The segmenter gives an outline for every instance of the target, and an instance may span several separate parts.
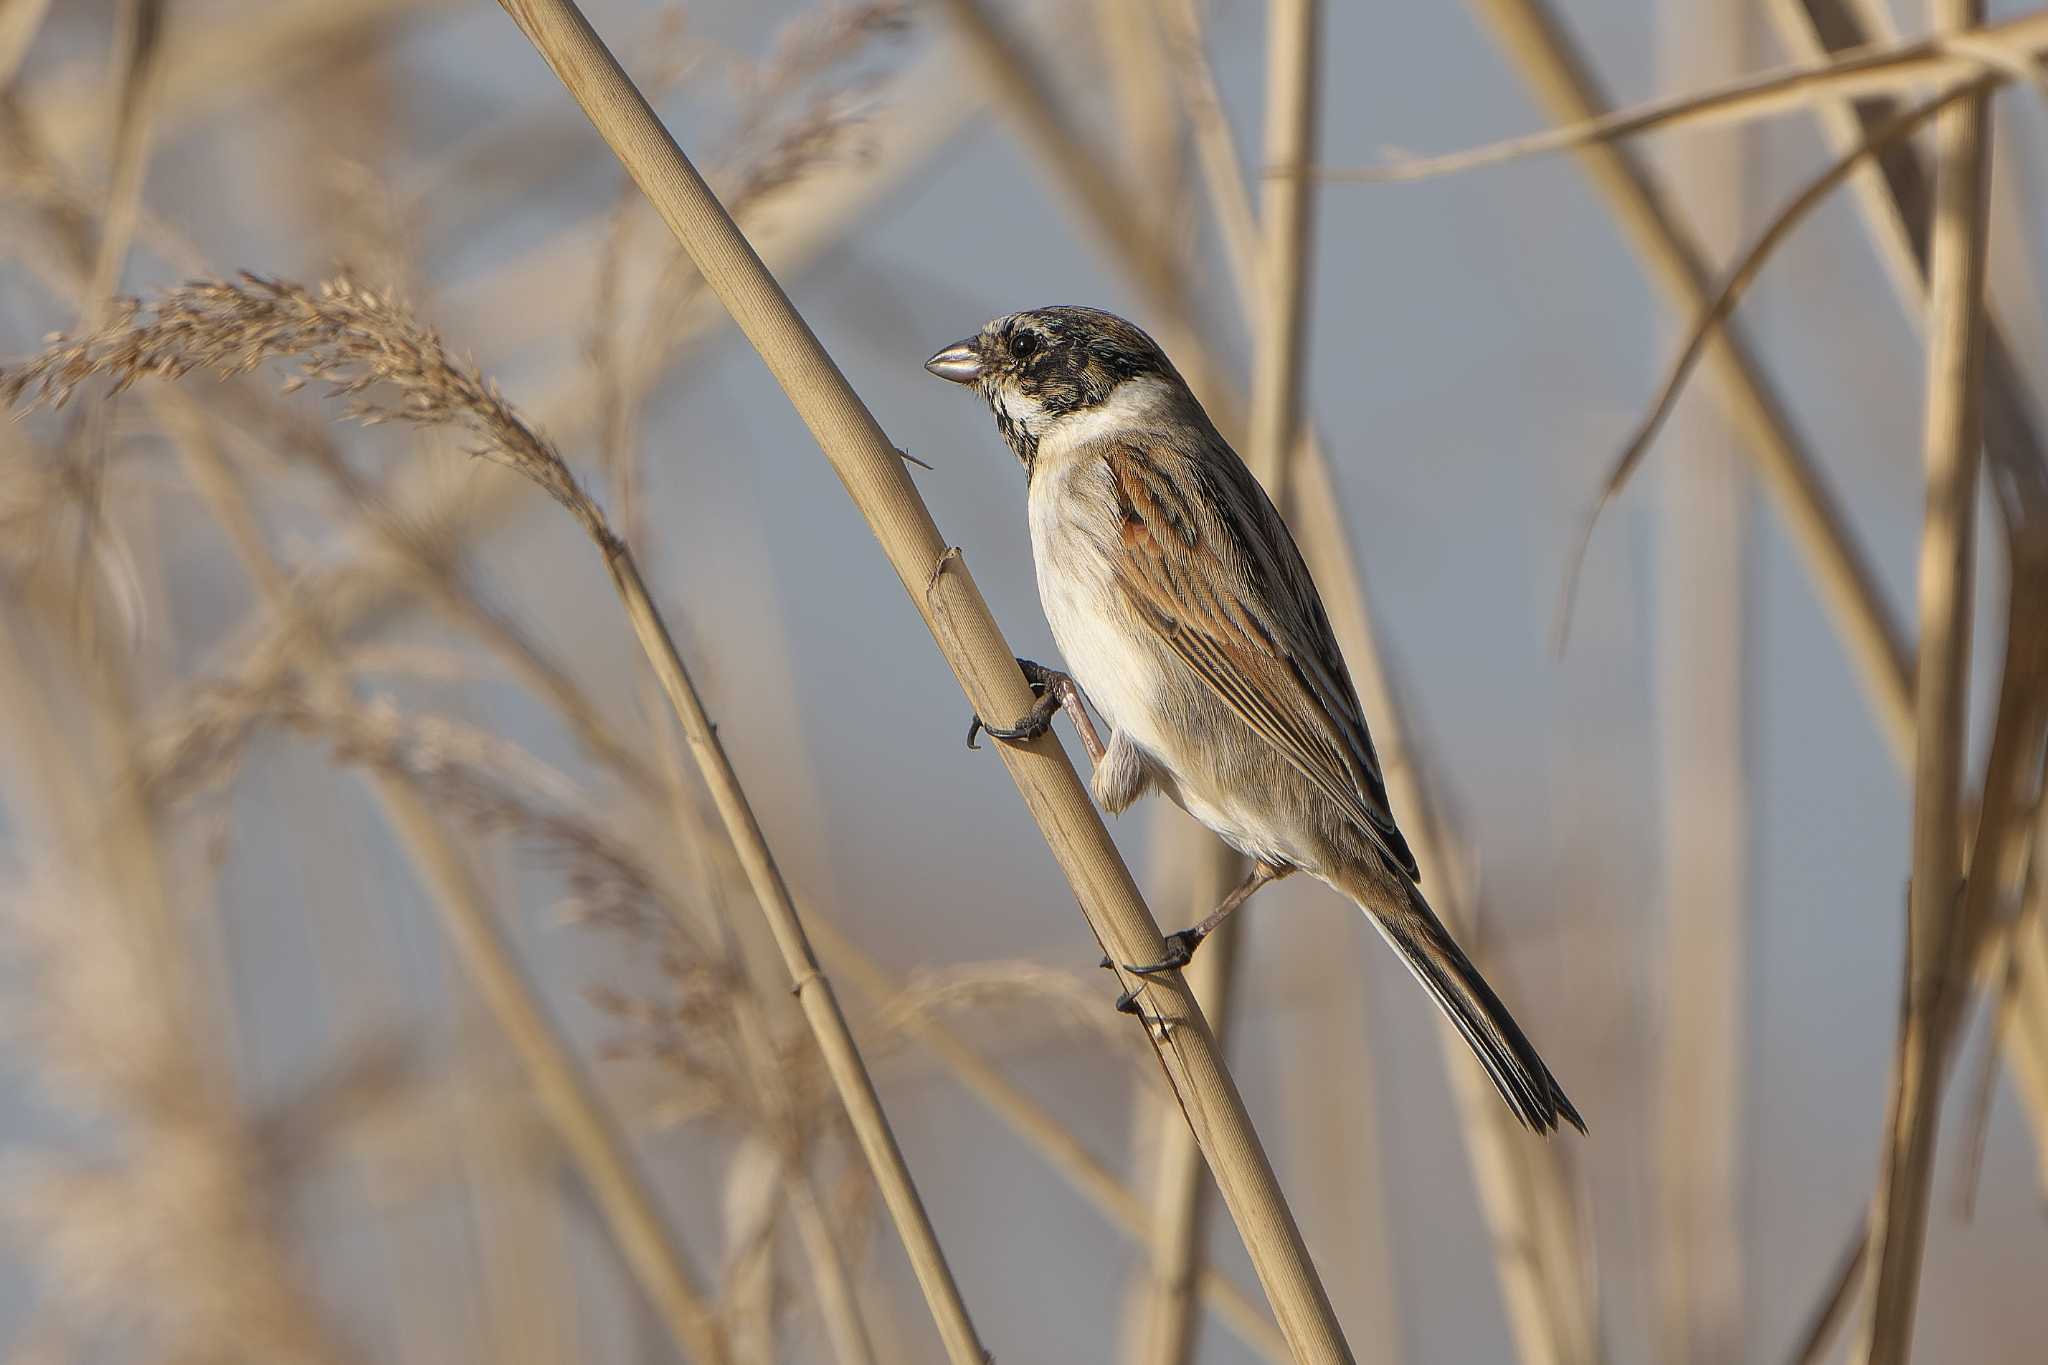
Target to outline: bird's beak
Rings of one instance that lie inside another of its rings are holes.
[[[925,367],[932,374],[958,384],[971,384],[978,380],[983,371],[983,364],[978,348],[972,340],[966,340],[954,344],[938,352],[926,362]]]

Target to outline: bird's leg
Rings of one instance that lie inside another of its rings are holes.
[[[1039,738],[1050,728],[1053,716],[1063,708],[1071,715],[1093,766],[1101,761],[1106,750],[1087,711],[1081,690],[1070,675],[1021,658],[1016,661],[1037,696],[1031,711],[1013,725],[1006,728],[986,725],[977,714],[971,722],[967,738],[968,748],[978,748],[975,735],[984,731],[993,738],[1014,742],[1027,742]]]
[[[1125,965],[1124,970],[1138,976],[1145,976],[1186,966],[1203,940],[1264,885],[1288,876],[1295,870],[1292,866],[1255,862],[1245,880],[1227,896],[1212,913],[1193,926],[1168,935],[1165,939],[1166,954],[1160,961],[1144,965]]]

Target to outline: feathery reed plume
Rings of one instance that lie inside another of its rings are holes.
[[[477,442],[471,453],[506,465],[530,479],[573,515],[605,557],[632,623],[682,721],[780,944],[840,1091],[948,1337],[961,1350],[973,1341],[972,1330],[849,1031],[808,944],[750,809],[627,546],[617,537],[558,452],[514,412],[471,364],[450,357],[437,334],[419,324],[402,305],[341,277],[316,290],[244,273],[239,282],[203,281],[168,290],[152,305],[124,302],[113,322],[82,339],[55,338],[37,357],[0,373],[0,402],[27,408],[62,405],[87,380],[106,375],[115,394],[146,377],[177,379],[201,370],[232,378],[271,360],[289,360],[298,371],[288,388],[320,380],[351,418],[372,425],[391,420],[463,431]]]
[[[61,406],[87,381],[104,375],[116,395],[144,378],[179,379],[197,370],[230,379],[275,359],[295,362],[299,375],[287,387],[320,380],[353,420],[372,425],[390,421],[462,430],[476,442],[471,453],[504,463],[542,488],[603,543],[611,538],[603,516],[556,451],[518,416],[472,365],[449,354],[437,333],[418,324],[400,301],[343,277],[324,282],[317,290],[245,273],[237,281],[200,281],[166,290],[148,303],[123,299],[105,325],[75,339],[58,336],[35,358],[0,371],[0,402],[16,407]]]

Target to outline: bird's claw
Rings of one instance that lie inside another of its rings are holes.
[[[1140,987],[1134,987],[1120,992],[1113,1005],[1118,1013],[1139,1017],[1154,1034],[1163,1039],[1170,1030],[1171,1024],[1160,1015],[1147,1015],[1138,999]],[[1106,953],[1100,959],[1099,966],[1104,969],[1113,969],[1116,964],[1111,956]]]
[[[1013,742],[1027,742],[1039,738],[1051,728],[1052,714],[1058,708],[1056,703],[1051,707],[1041,709],[1036,707],[1013,726],[1001,727],[984,724],[978,715],[972,718],[967,737],[967,748],[978,750],[976,735],[983,732],[995,739]]]
[[[976,735],[983,733],[1005,742],[1029,742],[1040,738],[1051,728],[1052,719],[1062,705],[1059,689],[1052,684],[1063,675],[1034,661],[1018,658],[1017,662],[1036,698],[1033,709],[1009,728],[986,724],[977,713],[971,719],[966,740],[968,749],[977,750]]]
[[[1119,1013],[1131,1015],[1140,1019],[1157,1042],[1163,1043],[1169,1038],[1175,1026],[1173,1022],[1160,1014],[1147,1014],[1139,1001],[1136,988],[1121,992],[1115,1002],[1115,1008]]]
[[[1141,965],[1124,964],[1124,971],[1137,976],[1147,976],[1185,967],[1191,962],[1195,951],[1204,937],[1195,929],[1189,928],[1165,936],[1165,955],[1157,962]]]

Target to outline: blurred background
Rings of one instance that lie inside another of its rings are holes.
[[[14,1360],[657,1361],[685,1358],[533,1088],[533,1042],[505,1028],[504,991],[518,987],[629,1142],[696,1287],[742,1362],[860,1359],[820,1310],[821,1244],[839,1249],[872,1360],[944,1357],[757,914],[595,556],[569,517],[455,434],[356,424],[272,365],[240,379],[83,386],[69,406],[0,426],[0,667],[8,1248],[0,1266],[0,1334]],[[1900,1002],[1911,792],[1894,721],[1752,457],[1766,443],[1810,460],[1908,641],[1921,510],[1922,343],[1872,181],[1835,197],[1780,251],[1736,316],[1751,381],[1710,364],[1590,543],[1568,644],[1552,639],[1562,582],[1583,518],[1698,305],[1671,261],[1726,262],[1835,153],[1843,109],[1629,145],[1678,236],[1659,246],[1568,156],[1410,183],[1320,183],[1313,194],[1305,400],[1326,474],[1293,482],[1294,523],[1352,569],[1401,706],[1371,719],[1403,775],[1426,779],[1438,842],[1428,881],[1585,1115],[1591,1136],[1538,1141],[1457,1091],[1479,1072],[1355,910],[1304,878],[1265,890],[1246,914],[1223,1013],[1232,1066],[1361,1361],[1791,1360],[1837,1279],[1877,1177]],[[1197,1238],[1161,1232],[1194,1190],[1177,1111],[1002,763],[962,745],[968,709],[869,533],[780,391],[515,24],[483,0],[0,0],[0,364],[119,316],[109,299],[236,272],[395,291],[553,439],[638,552],[844,1002],[983,1339],[999,1362],[1282,1360],[1236,1232],[1219,1212]],[[925,375],[923,358],[1000,313],[1053,302],[1102,305],[1154,330],[1218,408],[1242,409],[1254,359],[1228,205],[1259,202],[1267,13],[1256,0],[590,3],[586,11],[728,202],[895,443],[1021,655],[1056,658],[1034,593],[1020,474],[978,401]],[[1626,104],[1925,27],[1924,13],[1853,4],[1489,0],[1464,6],[1321,6],[1320,163],[1355,167],[1502,138],[1555,121],[1559,54],[1602,102]],[[1945,1104],[1916,1339],[1922,1360],[2031,1362],[2048,1336],[2043,981],[2002,987],[2002,1050],[1975,1010]],[[2021,90],[1996,102],[1990,297],[2020,377],[2043,374],[2041,103]],[[1113,827],[1163,926],[1195,920],[1213,841],[1149,802]],[[1983,503],[1972,754],[1986,745],[2007,616],[1999,512]],[[1317,564],[1356,670],[1366,619]]]

